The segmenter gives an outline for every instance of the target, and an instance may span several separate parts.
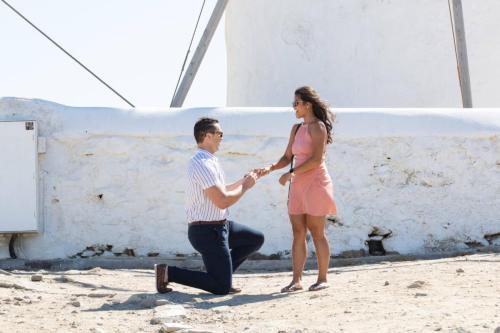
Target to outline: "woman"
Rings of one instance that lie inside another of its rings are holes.
[[[293,126],[285,153],[277,162],[267,167],[257,170],[258,176],[264,176],[275,170],[281,169],[289,165],[295,156],[295,165],[287,172],[281,175],[279,182],[282,186],[291,181],[289,195],[288,210],[293,232],[292,257],[293,271],[293,278],[290,284],[283,288],[281,292],[290,292],[303,289],[301,283],[302,275],[307,255],[307,246],[306,241],[307,229],[311,233],[315,247],[318,264],[318,274],[317,281],[309,287],[310,292],[328,288],[327,278],[330,256],[329,244],[325,234],[325,215],[336,214],[336,207],[333,195],[333,186],[325,164],[326,145],[332,143],[332,124],[334,117],[327,104],[321,100],[318,94],[313,88],[307,86],[296,89],[293,105],[296,117],[304,119],[302,123]]]

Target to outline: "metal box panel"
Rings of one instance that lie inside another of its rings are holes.
[[[0,121],[0,233],[38,232],[38,174],[37,169],[38,165],[37,144],[37,123],[34,121],[20,121],[4,122]]]

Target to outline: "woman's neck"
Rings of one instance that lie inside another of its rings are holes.
[[[303,118],[304,125],[305,124],[309,124],[317,121],[317,119],[314,115],[310,114],[311,115],[305,115]]]

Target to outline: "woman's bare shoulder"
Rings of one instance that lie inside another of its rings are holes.
[[[324,123],[322,121],[318,120],[318,121],[311,122],[308,127],[312,131],[326,132],[326,127]]]
[[[298,127],[302,125],[301,123],[297,123],[293,125],[291,129],[291,134],[293,134],[297,131]]]

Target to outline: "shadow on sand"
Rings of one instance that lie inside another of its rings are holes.
[[[161,300],[166,300],[170,304],[178,304],[187,308],[204,309],[209,309],[224,306],[237,306],[247,304],[271,301],[288,296],[288,294],[281,293],[277,293],[254,295],[243,294],[221,295],[215,295],[203,292],[199,293],[189,293],[173,291],[167,294],[149,293],[139,293],[131,295],[127,300],[121,301],[113,300],[112,303],[103,304],[100,308],[84,310],[81,312],[108,311],[139,310],[157,307],[156,301]]]

